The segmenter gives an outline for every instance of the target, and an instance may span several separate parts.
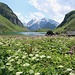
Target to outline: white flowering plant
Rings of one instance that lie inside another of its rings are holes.
[[[0,75],[72,75],[72,74],[74,75],[75,74],[74,70],[75,72],[75,55],[73,51],[73,54],[69,53],[67,53],[74,44],[75,46],[75,37],[71,37],[67,38],[69,37],[54,36],[50,37],[43,36],[39,37],[41,36],[36,37],[38,36],[31,37],[23,36],[0,36]]]

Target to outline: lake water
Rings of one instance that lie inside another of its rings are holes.
[[[43,36],[47,33],[45,32],[19,32],[19,34],[21,34],[29,36]]]
[[[43,36],[47,33],[45,32],[11,32],[7,33],[1,33],[7,35],[11,35],[12,33],[12,35],[16,34],[20,34],[28,36]]]

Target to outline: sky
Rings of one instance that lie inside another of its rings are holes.
[[[21,21],[21,22],[26,23],[32,19],[36,19],[47,18],[52,19],[60,23],[62,22],[65,16],[65,14],[66,14],[71,11],[74,10],[75,10],[75,0],[0,0],[0,2],[2,2],[8,5],[18,17]]]

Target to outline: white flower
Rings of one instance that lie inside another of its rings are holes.
[[[69,75],[75,75],[75,73],[71,72],[70,71]]]
[[[25,56],[22,57],[23,59],[27,57]]]
[[[35,75],[40,75],[39,71],[38,73],[33,74]]]
[[[26,67],[30,65],[29,63],[27,63],[23,64],[24,68],[26,65]]]
[[[47,56],[48,59],[52,57],[51,56]]]
[[[32,57],[33,55],[34,54],[30,54],[28,55]]]
[[[7,66],[8,64],[8,66],[12,64],[10,63],[6,63]]]
[[[39,61],[39,58],[37,58],[36,61]]]
[[[39,53],[39,51],[36,51],[36,53]]]
[[[41,55],[40,58],[44,58],[45,56],[46,55]]]
[[[67,68],[67,71],[72,71],[72,69],[71,68]]]
[[[39,57],[38,53],[37,55],[36,53],[35,57]]]
[[[18,56],[14,57],[17,59],[18,59]]]
[[[12,58],[10,57],[6,58],[9,60]]]
[[[35,49],[35,51],[39,50],[36,48],[38,47],[33,48]]]
[[[13,71],[15,69],[10,65],[8,69],[9,71]]]
[[[20,52],[22,50],[20,49],[19,48],[17,52]]]
[[[24,54],[27,55],[27,53]]]
[[[33,70],[29,70],[29,73],[32,74],[35,72]]]
[[[57,67],[61,68],[64,66],[60,65]]]
[[[4,65],[0,68],[3,69],[5,68],[5,65]]]
[[[17,64],[20,64],[20,61],[17,61]]]
[[[2,41],[1,43],[0,41],[0,45],[3,45]]]
[[[32,60],[35,60],[36,58],[37,57],[32,57]]]
[[[16,44],[16,46],[19,46],[21,44]]]
[[[24,72],[16,72],[16,75],[19,75],[23,73]]]
[[[8,62],[13,62],[15,60],[13,59],[12,59]]]

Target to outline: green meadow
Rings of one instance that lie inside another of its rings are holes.
[[[74,49],[75,51],[74,45],[75,47],[75,37],[70,37],[64,36],[66,37],[60,36],[37,36],[33,37],[21,36],[22,35],[18,36],[18,35],[16,36],[0,36],[0,75],[75,75],[75,53]]]

